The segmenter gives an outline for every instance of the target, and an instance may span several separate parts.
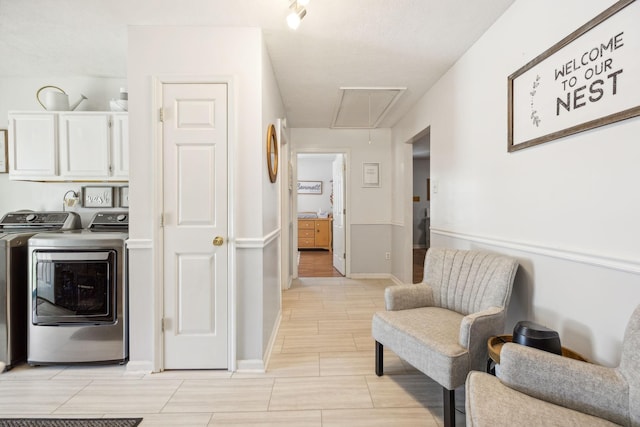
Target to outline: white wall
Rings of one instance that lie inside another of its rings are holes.
[[[278,186],[269,183],[265,163],[267,123],[273,123],[283,115],[283,108],[264,48],[261,31],[256,28],[228,28],[161,26],[134,26],[129,28],[128,64],[131,156],[132,169],[130,179],[131,215],[131,270],[131,366],[143,369],[160,367],[159,325],[162,309],[154,278],[161,269],[162,255],[154,251],[160,241],[159,207],[155,196],[160,191],[156,166],[155,132],[157,126],[153,112],[152,77],[186,76],[212,77],[230,81],[229,150],[233,165],[230,178],[234,214],[230,220],[229,239],[237,251],[230,257],[236,261],[230,277],[230,295],[235,298],[236,333],[238,365],[262,366],[265,355],[265,335],[271,332],[279,310],[279,303],[273,296],[273,289],[278,288],[278,272],[269,267],[261,268],[263,264],[278,258],[279,242],[278,206],[279,202]]]
[[[267,145],[266,139],[267,131],[270,125],[274,125],[277,131],[279,118],[284,118],[284,107],[269,56],[260,32],[261,40],[261,65],[260,69],[261,77],[262,139],[261,141],[262,155],[260,159],[262,174],[260,179],[263,184],[262,194],[263,204],[263,225],[264,233],[267,234],[280,228],[280,223],[279,208],[280,210],[279,198],[280,182],[283,178],[282,170],[283,166],[279,164],[277,177],[275,183],[270,182],[266,159]],[[279,147],[282,141],[278,141]]]
[[[398,142],[395,134],[397,130],[393,129],[392,159],[393,165],[393,189],[391,197],[392,215],[392,231],[391,236],[392,248],[392,265],[391,272],[393,278],[402,283],[413,283],[413,231],[412,227],[413,217],[412,197],[413,193],[413,146],[407,142],[414,142],[413,138]]]
[[[275,338],[276,328],[281,314],[281,280],[280,263],[281,227],[281,182],[287,171],[283,166],[279,164],[275,183],[270,182],[266,157],[266,136],[268,127],[273,124],[278,130],[278,118],[284,118],[285,111],[270,59],[263,39],[260,33],[262,50],[261,59],[261,75],[262,125],[264,142],[262,145],[264,149],[262,159],[263,170],[262,175],[263,189],[262,193],[263,229],[262,233],[265,243],[262,252],[262,278],[256,283],[262,283],[262,307],[263,313],[261,321],[251,326],[262,331],[262,345],[259,353],[241,355],[244,358],[261,356],[264,367],[268,355],[270,341]],[[281,146],[280,140],[277,146]]]
[[[377,129],[371,132],[372,143],[369,145],[369,130],[313,129],[291,128],[291,140],[293,152],[323,152],[327,153],[347,152],[346,198],[347,220],[347,252],[352,256],[346,260],[350,265],[351,276],[361,276],[375,277],[379,275],[387,276],[391,273],[392,260],[385,260],[385,252],[391,252],[392,177],[393,169],[390,129]],[[380,175],[381,185],[377,188],[363,188],[363,163],[380,163]]]
[[[640,180],[640,146],[636,143],[640,128],[640,118],[631,119],[513,153],[507,153],[507,76],[615,2],[596,0],[537,1],[518,0],[393,129],[394,143],[403,144],[427,126],[431,126],[431,209],[432,245],[485,248],[518,256],[521,263],[509,312],[508,331],[517,320],[533,320],[558,330],[563,343],[597,362],[616,365],[624,329],[631,313],[640,300],[640,247],[632,236],[640,236],[640,197],[634,187]],[[405,198],[404,205],[409,210],[411,201]]]
[[[310,156],[302,154],[298,156],[297,163],[297,181],[322,181],[322,194],[297,194],[297,206],[298,212],[312,212],[317,213],[321,211],[325,213],[329,213],[333,210],[330,198],[332,190],[333,168],[332,164],[336,157],[335,155],[325,154],[312,155]]]
[[[0,119],[0,127],[6,127],[8,111],[16,110],[23,111],[43,111],[44,109],[37,101],[36,94],[41,87],[51,85],[59,87],[67,93],[71,105],[80,99],[80,95],[84,94],[87,98],[74,111],[109,111],[109,100],[119,98],[119,88],[128,86],[126,78],[106,78],[82,76],[73,76],[57,77],[43,76],[26,78],[18,77],[4,77],[0,79]],[[45,94],[45,89],[41,94],[41,99]]]

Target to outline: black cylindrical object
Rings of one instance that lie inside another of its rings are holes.
[[[513,342],[523,345],[535,348],[557,354],[562,356],[562,349],[559,336],[557,332],[534,322],[528,321],[521,321],[516,324],[513,333]]]

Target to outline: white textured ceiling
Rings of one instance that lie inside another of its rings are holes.
[[[127,25],[201,25],[262,27],[266,43],[287,112],[288,126],[293,127],[330,127],[342,87],[407,87],[379,127],[391,127],[406,112],[515,0],[311,0],[307,8],[308,12],[297,31],[289,30],[284,21],[291,0],[0,0],[0,78],[11,76],[45,77],[68,76],[92,76],[126,78]]]

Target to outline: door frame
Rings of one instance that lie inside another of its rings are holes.
[[[412,147],[407,154],[406,165],[410,166],[405,168],[408,172],[405,176],[405,183],[410,190],[409,195],[405,200],[405,215],[407,227],[405,227],[404,234],[406,244],[402,249],[408,251],[404,261],[404,269],[407,273],[407,280],[413,283],[413,231],[414,218],[413,211],[413,201],[411,195],[415,194],[413,184],[414,177],[413,160],[413,144],[428,135],[431,139],[431,125],[429,124],[422,129],[404,143]],[[430,168],[429,179],[433,176]],[[430,204],[431,216],[433,211]],[[431,154],[428,161],[431,163]],[[425,231],[430,235],[430,230]],[[433,192],[430,196],[433,197]]]
[[[345,163],[344,184],[345,188],[344,195],[344,204],[346,211],[344,219],[345,227],[345,278],[349,278],[351,274],[351,260],[350,253],[351,247],[350,240],[350,210],[351,212],[350,202],[351,198],[350,193],[350,174],[351,168],[350,164],[351,150],[347,148],[313,148],[306,147],[293,150],[291,155],[293,162],[293,169],[292,173],[294,181],[297,181],[298,173],[298,154],[343,154]],[[293,268],[293,278],[298,278],[298,265],[297,261],[298,245],[298,235],[297,226],[293,226],[293,249],[290,255]],[[294,196],[292,202],[293,207],[292,210],[294,217],[290,219],[297,225],[297,218],[298,206],[297,195],[294,191]],[[295,182],[293,187],[296,188]]]
[[[232,207],[235,206],[235,170],[234,163],[237,132],[235,101],[235,82],[233,77],[229,76],[203,75],[199,76],[167,75],[158,75],[151,78],[152,108],[152,116],[150,120],[153,144],[152,162],[154,166],[153,179],[154,184],[153,205],[153,231],[155,244],[153,250],[154,284],[153,307],[153,371],[159,372],[164,370],[164,337],[162,327],[162,321],[164,314],[164,247],[162,218],[164,201],[163,186],[164,179],[163,160],[163,125],[160,119],[160,109],[162,105],[162,90],[164,84],[227,84],[227,185],[228,189],[227,206],[227,249],[228,253],[227,276],[228,295],[227,310],[228,340],[227,344],[228,358],[228,371],[236,371],[237,291],[235,269],[236,261],[235,224]]]
[[[278,162],[280,170],[280,182],[278,218],[278,223],[280,227],[280,275],[279,279],[282,291],[291,288],[293,277],[293,273],[292,258],[290,254],[292,251],[293,221],[292,214],[294,194],[293,189],[291,159],[291,147],[289,133],[286,118],[278,118],[276,128],[280,145]]]

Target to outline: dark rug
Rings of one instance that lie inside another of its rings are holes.
[[[21,418],[9,419],[5,418],[0,420],[0,427],[134,427],[139,425],[143,418],[97,418],[91,419],[73,418],[69,419],[57,418]]]

